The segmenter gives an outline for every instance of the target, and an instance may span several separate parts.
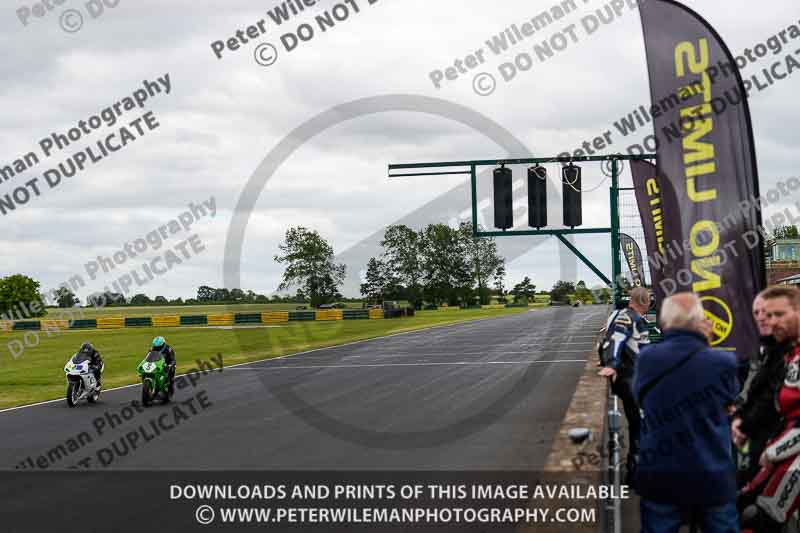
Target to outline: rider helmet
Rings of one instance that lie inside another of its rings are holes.
[[[162,351],[166,346],[166,342],[163,336],[158,336],[153,339],[152,344],[153,349],[160,351]]]

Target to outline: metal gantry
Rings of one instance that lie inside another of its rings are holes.
[[[449,175],[470,175],[471,183],[472,225],[475,237],[544,236],[555,236],[569,249],[591,270],[608,285],[613,287],[615,304],[621,299],[621,286],[611,280],[618,280],[621,273],[621,264],[619,252],[620,234],[619,209],[619,161],[656,160],[656,154],[630,155],[610,155],[509,159],[496,159],[406,164],[389,164],[389,178]],[[610,227],[592,228],[540,230],[478,231],[477,168],[483,166],[543,164],[550,163],[561,163],[566,164],[580,162],[610,162],[611,172],[610,201]],[[612,274],[610,279],[570,242],[565,237],[566,235],[589,234],[605,234],[610,232],[611,240]],[[438,171],[433,169],[460,168],[461,170]],[[416,170],[419,172],[403,173],[396,173],[404,170]]]

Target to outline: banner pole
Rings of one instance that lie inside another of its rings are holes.
[[[472,164],[470,168],[471,182],[472,225],[473,233],[473,237],[478,237],[479,230],[478,226],[477,205],[477,185],[476,166]]]
[[[618,306],[621,300],[620,287],[618,282],[621,270],[621,266],[619,254],[620,228],[618,206],[619,193],[618,184],[618,168],[616,159],[611,159],[611,166],[610,211],[611,222],[611,247],[612,269],[612,289],[614,292],[614,301],[615,307]]]

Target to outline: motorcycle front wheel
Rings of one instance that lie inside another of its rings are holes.
[[[69,407],[71,408],[75,407],[80,396],[82,382],[74,381],[70,381],[67,388],[66,399]]]
[[[147,407],[152,404],[153,397],[151,389],[149,382],[146,379],[142,384],[142,396],[141,398],[143,406]]]

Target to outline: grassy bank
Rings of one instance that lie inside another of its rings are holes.
[[[222,354],[226,365],[259,360],[307,350],[436,326],[486,318],[507,316],[529,311],[522,309],[497,309],[463,310],[448,312],[424,311],[411,318],[384,320],[355,320],[351,321],[290,323],[280,327],[228,329],[202,327],[196,328],[151,328],[135,329],[66,331],[49,337],[43,332],[38,332],[40,339],[38,346],[27,348],[19,358],[13,359],[5,345],[11,340],[25,340],[22,332],[0,335],[0,409],[60,398],[64,395],[66,386],[63,365],[84,341],[91,341],[102,352],[105,361],[104,388],[112,388],[137,382],[136,367],[143,357],[154,335],[164,335],[177,352],[179,374],[195,366],[195,359],[207,360],[218,353]],[[33,344],[29,333],[29,344]]]

